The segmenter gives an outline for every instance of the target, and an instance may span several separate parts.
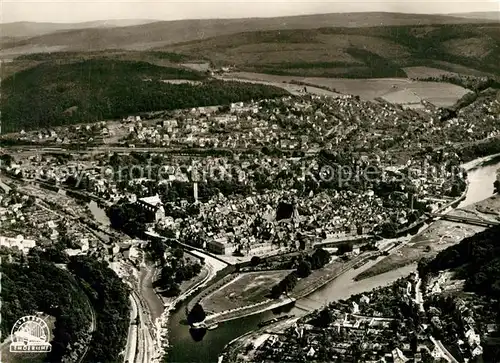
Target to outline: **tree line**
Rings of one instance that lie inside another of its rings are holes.
[[[298,278],[303,278],[307,277],[315,270],[323,268],[330,260],[330,254],[326,250],[319,248],[314,251],[314,253],[298,260],[297,268],[271,289],[271,296],[276,299],[282,295],[287,294],[294,289],[298,282]]]
[[[0,268],[2,275],[2,317],[0,325],[3,336],[8,336],[17,319],[40,312],[55,317],[55,322],[52,330],[51,351],[44,359],[48,362],[60,362],[65,357],[77,358],[82,351],[77,349],[90,340],[90,345],[85,361],[113,363],[119,361],[119,353],[123,350],[128,329],[129,313],[128,288],[106,264],[85,256],[65,257],[67,269],[55,265],[61,262],[61,255],[56,251],[48,252],[34,247],[27,256],[21,255],[12,262],[3,262]],[[91,309],[95,309],[97,325],[92,337],[87,335],[92,319]]]
[[[85,362],[102,362],[111,363],[119,361],[120,352],[124,349],[127,337],[129,324],[129,312],[130,308],[129,301],[129,289],[113,270],[110,269],[105,262],[99,261],[87,256],[77,256],[70,259],[67,266],[69,270],[82,281],[82,285],[90,297],[92,305],[96,313],[97,326],[92,338],[88,352],[85,358]]]
[[[92,59],[79,62],[64,64],[49,62],[16,73],[2,81],[1,90],[3,95],[1,104],[3,131],[8,132],[81,123],[120,118],[133,114],[152,111],[180,109],[193,107],[219,105],[240,101],[246,101],[276,97],[288,94],[285,90],[275,87],[257,84],[212,80],[197,72],[180,68],[160,67],[149,63],[106,59]],[[183,79],[202,82],[196,83],[173,84],[161,81],[170,79]]]

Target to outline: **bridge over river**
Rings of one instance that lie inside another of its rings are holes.
[[[492,227],[500,225],[500,221],[495,221],[478,218],[467,217],[463,216],[459,216],[451,214],[439,214],[431,213],[430,216],[434,218],[438,218],[442,220],[467,224],[488,227]]]
[[[294,306],[294,308],[307,312],[311,312],[318,309],[318,306],[325,306],[328,304],[328,300],[326,298],[322,301],[310,295],[303,297],[299,300],[295,301]]]

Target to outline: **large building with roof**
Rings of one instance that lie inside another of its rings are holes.
[[[158,194],[154,196],[148,197],[138,199],[136,203],[141,210],[147,214],[149,220],[153,220],[157,222],[165,218],[165,212],[163,204]]]

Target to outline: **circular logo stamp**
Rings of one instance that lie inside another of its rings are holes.
[[[10,352],[23,352],[25,353],[30,352],[34,353],[49,352],[51,351],[51,344],[49,343],[50,333],[48,326],[44,320],[36,316],[26,316],[17,320],[12,329],[11,334]]]

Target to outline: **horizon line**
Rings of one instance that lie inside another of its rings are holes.
[[[444,16],[455,17],[456,15],[494,13],[498,13],[500,22],[500,9],[498,10],[485,11],[459,12],[443,13],[439,12],[431,13],[404,12],[378,11],[352,11],[344,12],[340,11],[336,12],[318,13],[312,13],[276,16],[264,16],[242,17],[230,17],[194,18],[165,19],[147,18],[116,18],[98,19],[75,22],[34,21],[26,20],[20,20],[12,22],[4,22],[0,20],[0,25],[17,24],[22,23],[45,24],[83,24],[96,22],[117,21],[139,21],[148,23],[161,22],[191,21],[204,20],[224,20],[261,19],[284,18],[325,15],[344,14],[394,14],[417,15]],[[476,18],[479,20],[485,20],[487,19]]]

